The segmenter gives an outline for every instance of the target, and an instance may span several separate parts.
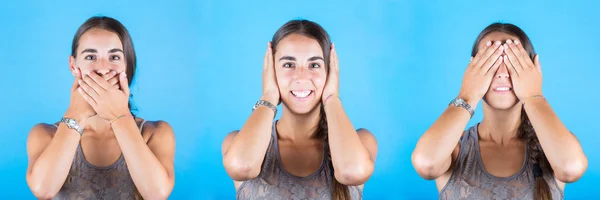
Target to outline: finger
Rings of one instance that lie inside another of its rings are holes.
[[[476,66],[480,67],[484,66],[484,65],[489,59],[491,57],[496,53],[497,53],[497,50],[501,48],[501,42],[499,41],[495,41],[497,42],[494,42],[493,46],[489,47],[485,52],[484,51],[482,57],[477,61]],[[492,65],[493,61],[490,65],[485,68],[487,70],[488,67]],[[493,58],[494,60],[497,58]],[[500,54],[502,53],[501,51]]]
[[[507,64],[511,64],[506,66],[514,69],[514,70],[518,72],[524,69],[523,68],[523,67],[519,60],[517,55],[516,54],[515,49],[510,47],[512,45],[514,45],[515,44],[511,42],[513,41],[508,40],[506,44],[503,45],[507,47],[506,54],[506,55],[508,58]]]
[[[506,65],[510,76],[512,80],[513,80],[519,77],[519,75],[518,73],[512,64],[510,63],[509,58],[507,55],[504,55],[503,58],[504,62]]]
[[[332,42],[332,47],[330,51],[330,64],[333,69],[337,71],[339,70],[339,62],[337,52],[333,43]]]
[[[534,64],[539,73],[542,74],[541,68],[541,64],[539,60],[539,54],[536,54],[534,58]]]
[[[488,59],[482,64],[480,69],[483,70],[484,73],[487,73],[494,64],[501,56],[501,55],[504,51],[504,47],[500,45],[493,53],[494,54],[490,55]]]
[[[83,82],[79,84],[82,85],[82,83],[86,84],[91,89],[95,91],[95,93],[100,94],[102,94],[105,90],[104,88],[99,85],[94,81],[90,75],[91,74],[97,76],[95,77],[100,77],[94,73],[90,73],[85,75],[84,74]],[[88,93],[90,92],[88,91],[87,91]]]
[[[110,72],[104,75],[102,75],[102,77],[103,79],[108,81],[108,80],[113,78],[117,75],[116,71],[110,71]]]
[[[499,56],[498,58],[489,69],[486,73],[485,75],[490,77],[494,75],[497,71],[499,67],[503,62],[503,60],[504,60],[502,56]]]
[[[106,81],[112,86],[116,86],[114,85],[118,86],[118,83],[120,78],[119,76],[115,76],[110,79]]]
[[[98,93],[88,84],[84,81],[79,81],[79,88],[83,89],[84,93],[85,91],[91,99],[96,100]]]
[[[95,73],[88,73],[87,76],[91,78],[96,84],[97,85],[101,87],[102,89],[106,90],[110,88],[112,86],[110,85],[109,85],[107,81],[97,74]]]
[[[521,44],[519,40],[514,40],[514,46],[513,50],[516,54],[520,64],[521,64],[523,68],[534,67],[534,64],[529,56],[528,52],[524,49],[523,45]]]
[[[487,41],[484,45],[480,45],[480,47],[478,47],[478,53],[474,56],[476,57],[472,57],[471,62],[473,63],[477,63],[479,61],[486,50],[492,46],[492,41]]]
[[[126,72],[124,71],[119,74],[119,79],[120,87],[125,94],[129,97],[130,93],[130,89],[128,85],[129,81],[128,83]]]
[[[268,44],[267,48],[265,52],[263,63],[263,71],[269,70],[268,69],[269,65],[268,65],[270,61],[269,61],[270,59],[268,58],[272,57],[271,42],[268,42]]]
[[[87,102],[94,108],[95,108],[96,102],[89,94],[82,89],[82,87],[78,87],[80,88],[77,88],[78,93],[82,96],[83,99]]]

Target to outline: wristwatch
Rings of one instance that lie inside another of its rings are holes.
[[[277,107],[273,104],[267,101],[263,100],[259,100],[259,102],[258,100],[254,106],[253,105],[252,111],[254,111],[257,107],[261,106],[265,106],[268,107],[273,110],[276,115],[277,111]]]
[[[79,133],[81,136],[83,133],[83,128],[82,126],[78,124],[76,120],[72,118],[68,118],[64,117],[58,122],[61,123],[65,123],[66,125],[69,129],[73,129]]]
[[[459,107],[463,108],[467,110],[471,116],[471,118],[472,118],[474,114],[474,109],[463,99],[458,97],[451,101],[449,105],[456,106],[454,107]]]

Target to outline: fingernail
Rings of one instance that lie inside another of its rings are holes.
[[[509,39],[505,42],[508,44],[512,44],[512,40]]]
[[[497,46],[498,46],[502,43],[500,41],[496,41],[495,44]]]
[[[520,44],[519,40],[515,40],[514,42],[517,46],[518,45]]]
[[[501,50],[503,50],[505,46],[503,45],[498,48]]]
[[[492,42],[490,41],[489,40],[486,44],[486,46],[489,46],[487,47],[491,46]]]

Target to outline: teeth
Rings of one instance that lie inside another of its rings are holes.
[[[302,98],[304,98],[308,96],[311,92],[310,90],[308,91],[292,91],[292,94],[297,97]]]
[[[508,91],[511,89],[508,87],[499,87],[495,89],[498,91]]]

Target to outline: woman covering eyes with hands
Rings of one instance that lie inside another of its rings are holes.
[[[27,148],[29,162],[26,179],[31,190],[36,197],[42,199],[167,199],[174,185],[173,159],[175,146],[174,133],[169,124],[163,121],[147,121],[132,114],[129,102],[131,81],[136,70],[136,57],[131,38],[126,28],[117,20],[107,17],[92,17],[79,27],[73,40],[72,53],[69,59],[70,70],[75,78],[72,88],[69,107],[60,121],[54,124],[39,124],[33,127],[28,137]]]
[[[222,146],[224,168],[234,181],[238,199],[361,199],[363,185],[372,174],[377,150],[375,136],[365,129],[355,130],[344,111],[341,100],[338,96],[339,72],[338,60],[334,45],[330,42],[328,34],[319,24],[305,20],[293,20],[282,26],[275,34],[267,49],[263,69],[263,95],[254,108],[252,113],[240,131],[235,131],[226,136]],[[282,117],[278,120],[273,120],[279,103],[283,104]]]
[[[587,168],[587,159],[576,137],[565,127],[542,94],[542,71],[539,59],[527,35],[519,28],[513,24],[494,23],[483,30],[478,37],[472,51],[472,59],[465,73],[459,95],[431,127],[422,135],[412,155],[412,162],[417,172],[424,178],[430,180],[435,179],[440,199],[535,199],[539,200],[562,199],[565,183],[573,182],[579,179]],[[483,100],[483,121],[464,131],[479,100]]]

